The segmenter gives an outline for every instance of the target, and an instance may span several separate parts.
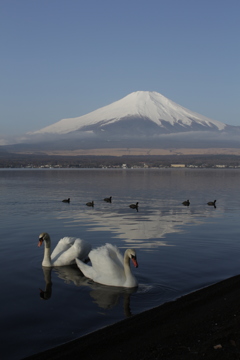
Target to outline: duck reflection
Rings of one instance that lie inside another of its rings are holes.
[[[121,300],[123,297],[123,303],[124,313],[126,317],[130,317],[132,315],[130,307],[130,299],[131,295],[137,291],[137,288],[130,288],[114,287],[98,284],[89,279],[84,276],[77,266],[74,265],[70,266],[65,266],[53,268],[42,268],[44,277],[45,285],[45,290],[40,289],[40,298],[44,300],[50,300],[52,293],[52,286],[51,275],[52,269],[60,279],[64,280],[64,283],[68,284],[73,283],[78,287],[85,286],[91,289],[89,293],[91,297],[97,305],[101,308],[106,309],[110,309],[116,306]]]

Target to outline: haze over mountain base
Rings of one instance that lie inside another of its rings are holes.
[[[53,152],[49,152],[48,155],[77,156],[83,155],[106,156],[121,156],[128,155],[135,156],[144,155],[142,156],[149,155],[163,155],[161,156],[168,155],[240,155],[240,149],[226,148],[211,148],[209,149],[102,149],[80,150],[66,152],[58,151]]]
[[[31,138],[31,142],[24,142],[3,147],[1,149],[11,153],[32,154],[82,155],[108,155],[121,156],[126,154],[145,155],[166,155],[179,153],[184,154],[229,154],[238,155],[240,150],[240,136],[236,129],[235,133],[227,133],[223,132],[219,133],[205,132],[193,132],[173,134],[157,136],[127,136],[123,137],[109,136],[105,136],[106,134],[99,136],[93,134],[83,137],[79,134],[49,135],[41,139],[37,137]]]
[[[112,149],[108,148],[103,148],[99,149],[89,149],[67,150],[58,150],[34,151],[25,149],[16,151],[12,151],[12,153],[31,155],[41,155],[72,156],[113,156],[117,157],[124,156],[153,156],[160,155],[158,156],[179,155],[236,155],[240,156],[240,149],[236,148],[210,148],[204,149],[198,148],[194,149],[188,148],[157,149],[143,148],[116,148]]]

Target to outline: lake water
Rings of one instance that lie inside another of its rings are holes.
[[[0,174],[0,187],[1,201],[0,206],[1,226],[0,230],[1,294],[0,300],[1,318],[1,359],[17,360],[58,345],[118,321],[239,273],[240,269],[239,255],[240,251],[239,230],[240,206],[240,170],[234,169],[129,169],[79,170],[33,169],[29,170],[1,169]],[[53,247],[63,236],[76,236],[91,242],[92,246],[96,247],[109,242],[117,245],[123,253],[125,248],[132,247],[136,249],[139,267],[132,270],[139,281],[138,289],[133,290],[103,286],[90,281],[83,276],[76,266],[65,267],[48,270],[42,268],[43,247],[38,248],[38,235],[42,232],[49,232]],[[139,211],[130,209],[128,205],[139,201]],[[94,208],[88,208],[85,204],[93,199],[95,203]],[[216,200],[216,208],[208,206],[206,202]],[[104,202],[103,197],[113,197],[111,204]],[[183,206],[182,201],[190,199],[190,206]],[[63,198],[71,198],[71,203],[62,203]],[[41,298],[39,289],[44,290],[45,301]]]

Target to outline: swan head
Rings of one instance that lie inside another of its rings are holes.
[[[138,265],[136,253],[137,252],[133,249],[127,249],[126,252],[126,254],[129,258],[130,259],[132,260],[134,267],[136,267],[137,269]]]
[[[44,232],[45,233],[41,233],[39,236],[38,248],[39,247],[42,245],[43,241],[45,241],[45,245],[46,247],[50,247],[50,238],[49,234]]]

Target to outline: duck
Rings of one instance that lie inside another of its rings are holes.
[[[130,265],[130,259],[134,265],[137,269],[138,265],[136,254],[136,251],[133,249],[127,249],[123,256],[119,250],[116,246],[108,243],[90,251],[89,256],[92,265],[89,265],[78,259],[76,259],[76,263],[78,267],[84,275],[88,278],[92,279],[94,282],[110,286],[124,287],[129,288],[133,288],[138,286],[138,282],[131,270]]]
[[[90,201],[92,202],[87,202],[86,205],[89,206],[94,207],[94,201]]]
[[[62,202],[66,203],[70,203],[70,198],[62,200]]]
[[[140,203],[136,202],[136,204],[132,204],[128,206],[133,209],[138,209],[138,204]]]
[[[188,200],[184,201],[181,203],[185,206],[189,206],[190,205],[190,201]]]
[[[213,206],[216,207],[216,201],[218,200],[213,200],[215,201],[211,201],[207,203],[209,206]]]
[[[39,235],[39,239],[38,246],[39,247],[44,243],[44,255],[42,263],[42,266],[47,267],[60,266],[64,266],[71,265],[75,263],[75,259],[78,258],[84,261],[88,259],[88,255],[92,248],[90,243],[86,242],[86,241],[79,238],[71,237],[64,237],[60,239],[51,255],[51,240],[50,235],[46,232],[44,232]]]
[[[107,202],[111,203],[112,201],[112,196],[108,197],[110,198],[104,198],[104,201]]]

